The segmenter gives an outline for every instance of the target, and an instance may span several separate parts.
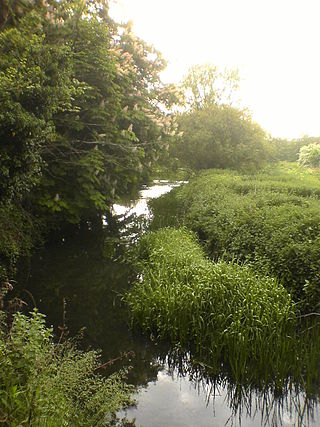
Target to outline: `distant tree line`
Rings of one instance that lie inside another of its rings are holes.
[[[287,161],[294,162],[299,159],[299,155],[301,148],[311,144],[320,144],[320,137],[313,137],[305,136],[303,137],[289,140],[287,139],[276,138],[272,139],[273,159],[283,161]]]

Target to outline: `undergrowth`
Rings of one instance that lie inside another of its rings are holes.
[[[116,411],[130,403],[130,395],[133,389],[124,382],[125,372],[114,374],[106,378],[98,373],[101,364],[99,353],[95,351],[81,352],[70,341],[60,344],[53,344],[52,330],[46,327],[44,315],[34,310],[29,317],[17,312],[14,316],[12,325],[8,328],[5,321],[5,313],[1,310],[0,348],[0,423],[4,426],[37,426],[41,427],[82,426],[111,426]]]
[[[293,165],[284,164],[277,167],[271,167],[255,175],[240,174],[232,171],[212,170],[202,173],[181,189],[177,189],[159,199],[152,202],[154,220],[153,227],[183,224],[197,233],[208,255],[215,260],[222,258],[227,261],[235,260],[248,263],[263,274],[278,277],[299,304],[302,310],[310,312],[320,309],[320,177],[315,171],[303,170]],[[171,207],[170,213],[162,207],[167,204]]]

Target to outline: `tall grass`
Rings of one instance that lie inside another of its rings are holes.
[[[171,194],[153,202],[154,226],[161,225],[183,223],[198,234],[208,254],[215,259],[233,260],[250,262],[260,272],[278,277],[296,300],[302,302],[303,309],[310,312],[320,309],[320,175],[314,172],[301,170],[293,165],[283,165],[276,168],[270,168],[255,175],[241,175],[232,171],[211,170],[202,173],[181,189],[177,189]],[[163,207],[168,200],[172,209],[170,213],[165,213]]]
[[[185,229],[166,228],[155,232],[150,232],[142,237],[137,250],[139,262],[140,279],[126,295],[125,299],[130,309],[132,324],[160,339],[168,339],[173,343],[186,348],[192,348],[201,359],[209,360],[213,371],[218,371],[223,363],[228,365],[235,379],[249,380],[259,377],[261,381],[276,377],[281,383],[288,376],[293,368],[303,370],[304,366],[296,367],[297,351],[302,342],[297,340],[296,332],[298,313],[291,297],[282,285],[274,279],[267,276],[261,276],[248,267],[222,261],[215,263],[206,258],[194,235]]]

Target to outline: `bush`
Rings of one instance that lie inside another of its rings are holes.
[[[99,355],[96,351],[82,352],[76,349],[70,341],[63,344],[54,345],[52,338],[52,330],[45,326],[44,315],[33,310],[30,317],[17,313],[14,317],[11,329],[7,332],[4,320],[4,313],[1,311],[0,348],[0,391],[1,423],[5,426],[21,426],[25,425],[40,426],[109,426],[114,413],[123,406],[130,402],[131,387],[122,382],[124,373],[115,374],[105,378],[96,373],[100,365]]]
[[[186,113],[180,116],[179,121],[180,129],[183,133],[181,142],[177,144],[172,154],[180,160],[194,169],[223,168],[232,168],[237,169],[245,168],[256,169],[262,166],[269,157],[269,146],[265,135],[262,129],[256,124],[251,119],[247,112],[239,110],[230,106],[210,106],[212,107]]]

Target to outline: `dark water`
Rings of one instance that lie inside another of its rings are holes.
[[[137,386],[137,406],[118,415],[136,419],[136,426],[152,427],[185,426],[195,427],[206,426],[311,426],[320,427],[319,401],[317,396],[306,396],[303,387],[289,389],[280,395],[270,388],[263,390],[234,383],[226,374],[220,374],[210,378],[205,369],[197,368],[190,362],[187,355],[181,357],[164,345],[157,345],[149,339],[131,331],[128,326],[126,310],[122,303],[121,294],[129,287],[130,275],[128,266],[117,259],[118,250],[112,251],[106,242],[117,242],[116,237],[123,232],[124,228],[113,235],[105,224],[105,229],[98,232],[85,230],[72,237],[43,250],[20,267],[18,292],[30,307],[36,305],[47,317],[48,324],[53,325],[56,335],[60,334],[59,327],[65,323],[72,337],[81,332],[81,347],[86,348],[101,348],[104,360],[117,359],[123,353],[134,352],[135,356],[131,355],[115,362],[111,370],[130,365],[129,381]],[[131,213],[147,214],[147,199],[158,196],[170,190],[173,186],[166,182],[158,182],[151,188],[143,188],[138,203],[131,202],[128,207],[114,206],[115,213],[127,216]],[[113,259],[105,259],[106,252],[114,254]]]

